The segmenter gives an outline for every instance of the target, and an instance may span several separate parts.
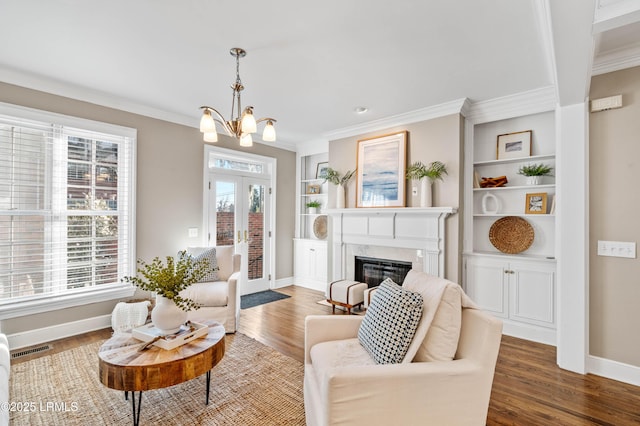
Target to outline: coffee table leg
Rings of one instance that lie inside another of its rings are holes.
[[[209,403],[210,386],[211,374],[211,370],[210,370],[206,372],[206,405],[210,404]]]
[[[139,426],[140,415],[141,403],[142,391],[139,391],[137,412],[136,410],[135,393],[135,391],[132,391],[132,406],[133,422],[134,426]]]

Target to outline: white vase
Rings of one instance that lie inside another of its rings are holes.
[[[527,185],[540,185],[542,180],[542,176],[527,176]]]
[[[424,178],[420,180],[421,188],[420,203],[420,207],[432,207],[432,181],[428,178]]]
[[[317,212],[317,208],[315,207],[308,207],[308,213],[311,214],[316,214]]]
[[[154,326],[164,334],[173,334],[180,330],[180,326],[187,321],[187,312],[180,309],[172,300],[160,295],[156,295],[156,304],[151,313],[151,319]]]
[[[482,198],[482,210],[484,214],[497,214],[500,210],[501,206],[498,198],[494,195],[490,193],[486,193]]]
[[[340,185],[336,185],[336,208],[339,209],[345,208],[345,190],[344,186]]]

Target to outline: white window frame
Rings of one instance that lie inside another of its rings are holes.
[[[137,130],[131,128],[44,111],[0,102],[0,114],[25,119],[49,123],[68,128],[72,131],[79,129],[126,137],[130,142],[130,155],[125,159],[130,171],[128,182],[124,183],[129,194],[129,198],[125,213],[128,217],[129,226],[126,235],[121,230],[118,239],[128,239],[129,249],[126,255],[119,254],[119,263],[127,263],[129,271],[123,271],[123,275],[136,275],[136,245],[135,241],[136,227],[135,207],[136,203],[136,170]],[[94,287],[89,291],[67,294],[55,294],[31,300],[18,301],[0,306],[0,320],[62,309],[82,305],[130,297],[135,293],[135,287],[128,283],[121,283],[117,285],[111,285],[107,288]],[[54,153],[57,159],[61,156]]]

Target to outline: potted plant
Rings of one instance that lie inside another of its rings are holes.
[[[342,177],[339,172],[329,166],[326,170],[326,173],[323,177],[325,182],[329,182],[337,186],[336,203],[336,208],[345,208],[345,187],[356,172],[356,170],[351,171],[347,171]]]
[[[311,214],[316,214],[321,205],[320,201],[316,200],[312,200],[306,203],[306,207],[308,208],[308,212]]]
[[[539,164],[527,164],[520,167],[518,174],[522,175],[527,177],[527,185],[540,185],[543,176],[554,176],[550,173],[553,171],[553,167],[541,163]]]
[[[421,185],[420,207],[431,207],[432,203],[432,184],[437,180],[444,180],[444,175],[448,174],[445,164],[439,161],[431,162],[428,166],[419,161],[416,161],[406,168],[406,178],[420,181]]]
[[[164,334],[171,334],[177,332],[186,320],[187,312],[193,309],[199,309],[199,305],[192,300],[181,296],[180,292],[195,283],[200,281],[211,269],[207,259],[195,259],[184,251],[180,251],[176,259],[170,256],[166,256],[166,264],[158,257],[154,258],[151,263],[147,263],[139,258],[138,262],[137,276],[123,276],[123,281],[130,283],[143,290],[157,293],[156,304],[152,311],[152,323]]]

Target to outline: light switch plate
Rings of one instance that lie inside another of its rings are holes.
[[[192,238],[198,237],[198,228],[189,228],[188,231],[188,235],[191,239]]]
[[[636,258],[636,242],[603,241],[599,240],[598,243],[597,254],[600,256],[616,257],[629,258]]]

